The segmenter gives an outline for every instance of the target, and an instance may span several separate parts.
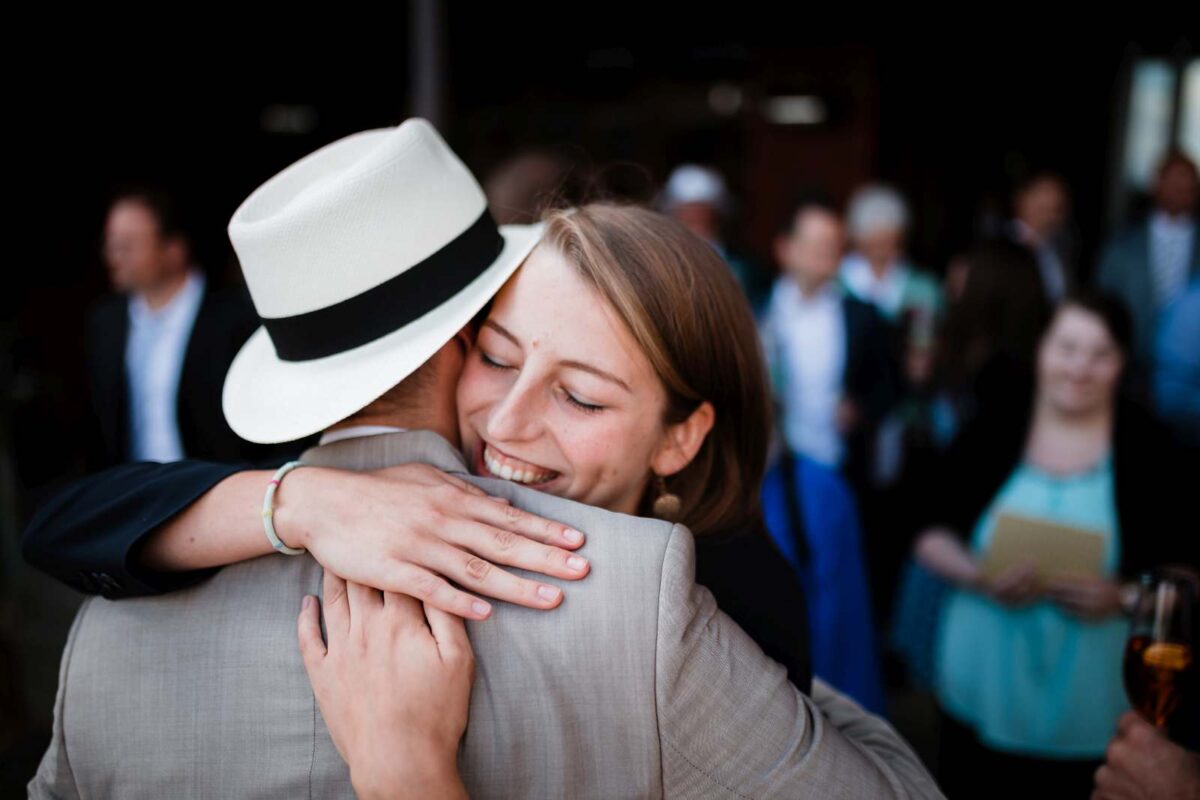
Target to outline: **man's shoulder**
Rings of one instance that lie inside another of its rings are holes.
[[[857,298],[847,293],[843,295],[842,300],[843,313],[851,336],[860,335],[875,337],[886,335],[888,322],[872,303]]]
[[[69,751],[73,777],[84,796],[109,796],[118,785],[122,797],[204,796],[223,797],[243,796],[253,786],[263,796],[293,797],[311,790],[314,781],[345,788],[323,796],[350,797],[348,775],[314,713],[312,693],[296,643],[296,617],[304,595],[320,595],[322,568],[309,556],[285,557],[273,554],[228,567],[198,586],[163,595],[116,600],[91,598],[79,613],[63,668],[61,736]],[[256,730],[270,730],[269,759],[262,759],[262,741]],[[129,753],[155,753],[151,761],[130,759]]]
[[[93,329],[97,327],[109,327],[116,323],[120,323],[123,317],[127,315],[129,301],[127,295],[111,292],[99,297],[89,305],[86,314],[88,323]]]
[[[202,301],[199,313],[210,320],[215,320],[222,324],[250,332],[258,326],[259,320],[252,301],[246,288],[240,285],[213,282],[206,284],[204,297]]]
[[[202,628],[231,613],[240,615],[246,608],[253,608],[259,622],[273,615],[290,624],[294,622],[295,610],[305,593],[315,593],[320,585],[321,566],[310,556],[282,559],[273,553],[224,567],[213,576],[191,587],[161,594],[111,600],[98,597],[90,598],[80,611],[81,627],[90,628],[116,626],[145,631],[156,630],[155,636],[168,635],[186,640],[194,634],[182,629],[191,626]],[[290,589],[295,601],[282,608],[279,604],[284,588]]]

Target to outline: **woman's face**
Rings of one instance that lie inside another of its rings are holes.
[[[591,505],[633,514],[667,439],[662,422],[666,403],[665,389],[632,336],[610,306],[552,246],[539,245],[499,294],[468,358],[456,391],[463,449],[475,474],[500,477]]]
[[[1038,364],[1040,393],[1060,412],[1074,414],[1089,413],[1112,403],[1123,364],[1123,358],[1119,348],[1108,332],[1101,318],[1083,309],[1068,306],[1058,312],[1040,347]]]

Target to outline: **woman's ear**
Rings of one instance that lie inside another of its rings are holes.
[[[695,457],[715,422],[715,411],[709,401],[704,401],[682,422],[669,426],[666,430],[662,441],[652,458],[650,466],[653,473],[664,477],[672,475],[684,469]]]

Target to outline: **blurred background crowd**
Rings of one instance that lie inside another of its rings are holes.
[[[234,436],[221,417],[219,395],[228,363],[255,326],[223,228],[239,199],[285,164],[341,135],[418,115],[430,118],[481,180],[498,223],[533,221],[546,207],[603,198],[648,204],[678,219],[725,257],[757,315],[776,398],[778,444],[763,496],[768,528],[807,593],[814,672],[893,721],[954,791],[953,765],[1001,769],[1005,752],[1033,759],[1100,758],[1126,698],[1109,690],[1127,641],[1114,578],[1079,587],[1033,589],[1023,575],[984,577],[971,570],[1007,507],[1050,525],[1081,526],[1121,539],[1104,571],[1125,579],[1193,547],[1200,530],[1186,490],[1200,485],[1200,176],[1200,54],[1177,32],[1067,40],[1052,35],[922,44],[879,34],[852,41],[710,25],[643,37],[612,21],[564,36],[520,34],[498,8],[411,2],[394,30],[390,54],[373,45],[348,60],[315,50],[252,63],[250,82],[221,67],[204,79],[161,79],[191,53],[107,54],[52,97],[39,97],[34,134],[54,156],[26,197],[35,256],[14,271],[0,328],[0,708],[0,791],[23,786],[47,743],[60,649],[79,597],[21,564],[18,534],[40,499],[83,471],[126,460],[270,458]],[[1040,708],[1038,726],[1014,725],[1003,710],[1014,701]],[[1040,642],[1041,668],[1013,642]]]

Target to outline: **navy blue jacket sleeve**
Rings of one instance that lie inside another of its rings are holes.
[[[165,464],[146,462],[124,464],[87,476],[65,487],[40,507],[23,533],[22,550],[27,563],[82,592],[116,598],[163,593],[193,585],[215,573],[215,569],[180,572],[157,572],[138,565],[138,549],[148,536],[229,475],[250,467],[194,461],[182,461]]]

